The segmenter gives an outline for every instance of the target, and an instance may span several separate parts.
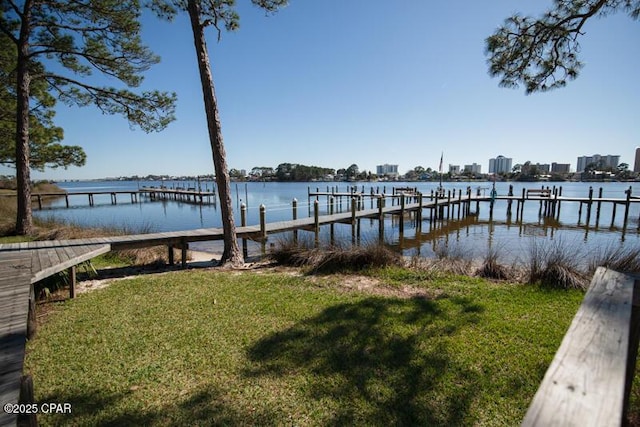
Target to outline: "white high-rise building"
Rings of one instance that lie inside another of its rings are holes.
[[[395,165],[385,164],[383,165],[377,165],[376,168],[376,173],[378,176],[382,176],[386,175],[391,176],[398,176],[398,165]]]
[[[489,173],[492,174],[507,173],[511,172],[512,168],[512,158],[507,158],[501,155],[500,155],[495,158],[489,159]]]
[[[615,170],[619,164],[620,159],[620,155],[608,155],[604,156],[597,154],[590,156],[582,156],[577,158],[577,165],[576,172],[584,172],[587,167],[592,164],[596,165],[597,168],[605,168],[609,167]]]

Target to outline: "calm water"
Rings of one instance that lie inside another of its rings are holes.
[[[402,245],[405,254],[431,256],[439,244],[459,248],[482,257],[489,246],[498,250],[502,256],[515,260],[526,253],[533,240],[546,244],[556,242],[588,252],[604,246],[640,244],[638,225],[640,203],[632,205],[626,230],[622,228],[624,209],[622,205],[618,206],[615,222],[611,228],[612,204],[603,204],[598,227],[595,227],[595,204],[592,212],[590,226],[585,226],[586,208],[583,208],[582,223],[578,224],[579,203],[563,203],[559,220],[538,217],[539,203],[525,202],[524,222],[515,222],[515,202],[511,220],[506,216],[506,201],[497,201],[491,222],[487,203],[481,203],[479,215],[459,221],[430,223],[426,210],[421,232],[418,236],[413,225],[407,224],[401,241],[396,221],[387,218],[385,226],[385,240],[396,246]],[[130,230],[173,231],[221,226],[218,204],[197,205],[173,201],[151,201],[143,199],[138,203],[131,203],[129,195],[118,195],[118,205],[112,205],[110,195],[97,195],[94,206],[90,208],[87,196],[70,197],[71,208],[66,209],[64,199],[58,200],[41,211],[35,211],[35,216],[65,220],[87,226],[102,226],[125,227]],[[236,224],[240,224],[240,203],[247,203],[247,224],[259,224],[259,205],[264,204],[267,209],[267,221],[289,220],[292,216],[291,202],[295,197],[298,201],[298,217],[312,215],[307,194],[308,188],[326,191],[327,187],[337,187],[340,192],[348,191],[346,183],[231,183]],[[99,182],[69,182],[57,184],[68,192],[137,190],[138,186],[197,187],[196,182],[141,182],[103,181]],[[365,193],[372,189],[390,193],[393,186],[413,186],[427,195],[438,183],[424,183],[380,183],[364,184]],[[604,197],[624,198],[630,183],[594,183],[594,196],[602,186]],[[564,196],[587,197],[590,183],[554,183],[562,186]],[[362,241],[377,240],[378,221],[362,220]],[[489,193],[492,183],[445,183],[445,189],[465,190],[468,186]],[[336,237],[347,243],[351,241],[351,226],[344,224],[336,224]],[[219,242],[192,244],[193,249],[216,251],[220,248]],[[513,183],[515,195],[520,195],[523,188],[540,188],[541,183]],[[509,183],[496,183],[498,195],[507,195]],[[326,197],[320,197],[321,214],[328,212]],[[640,183],[632,183],[633,194],[640,195]],[[212,189],[212,183],[200,183],[203,191]],[[270,236],[270,242],[276,242],[286,236]],[[322,235],[328,240],[328,226]],[[367,198],[365,208],[373,207]],[[345,199],[343,209],[349,209]],[[358,189],[362,190],[363,184],[357,184]],[[252,250],[257,250],[257,245],[253,245]]]

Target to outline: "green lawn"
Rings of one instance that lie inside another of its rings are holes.
[[[347,291],[340,284],[351,279],[347,276],[303,277],[269,271],[244,273],[199,270],[146,276],[115,282],[111,286],[64,303],[40,328],[36,338],[28,344],[26,368],[33,376],[38,401],[72,402],[73,415],[39,416],[42,425],[68,423],[80,425],[328,425],[518,425],[582,299],[582,292],[553,291],[530,286],[492,283],[477,279],[460,277],[434,278],[421,272],[392,268],[368,273],[368,277],[381,281],[387,290],[383,293]],[[425,296],[410,298],[401,294],[404,286],[423,289]]]

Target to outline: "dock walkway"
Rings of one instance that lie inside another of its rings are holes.
[[[23,384],[23,366],[26,342],[30,331],[29,318],[34,313],[30,308],[36,303],[32,285],[42,279],[69,268],[110,250],[109,244],[71,245],[67,246],[59,245],[52,241],[30,242],[23,245],[23,250],[0,251],[0,402],[3,406],[8,403],[18,404]],[[18,416],[1,411],[0,416],[0,426],[16,425]],[[32,396],[22,397],[31,400]]]

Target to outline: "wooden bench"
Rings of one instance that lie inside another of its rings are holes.
[[[634,376],[638,345],[638,311],[640,292],[635,290],[640,282],[635,276],[600,267],[595,273],[587,293],[537,391],[522,424],[524,426],[620,426],[626,424],[625,420],[631,383]]]
[[[542,197],[550,197],[551,193],[551,190],[547,189],[527,189],[527,198],[531,195]]]

